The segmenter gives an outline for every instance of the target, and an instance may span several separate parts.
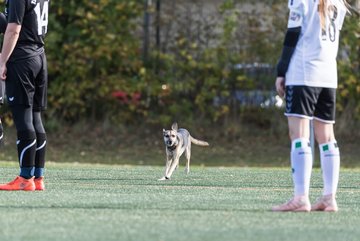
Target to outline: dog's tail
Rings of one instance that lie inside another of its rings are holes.
[[[209,146],[209,143],[208,142],[196,139],[191,136],[190,135],[190,139],[193,144],[201,146]]]

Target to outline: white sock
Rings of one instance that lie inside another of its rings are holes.
[[[320,152],[320,156],[322,172],[324,185],[323,195],[336,194],[339,179],[340,163],[340,152],[338,147],[336,141],[331,142],[319,145]]]
[[[300,138],[292,141],[291,154],[291,160],[292,174],[294,185],[294,195],[296,196],[303,195],[307,196],[309,194],[310,182],[312,167],[312,150],[310,146],[309,140],[304,138]]]

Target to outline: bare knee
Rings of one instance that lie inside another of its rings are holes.
[[[335,140],[335,136],[332,123],[326,123],[319,121],[314,121],[314,132],[316,141],[320,144],[327,143]]]
[[[330,142],[335,140],[335,138],[334,133],[328,133],[319,131],[315,131],[315,138],[317,142],[317,143],[321,144]]]

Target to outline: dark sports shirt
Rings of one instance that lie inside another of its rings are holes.
[[[49,4],[50,0],[6,0],[5,14],[9,23],[14,23],[22,25],[18,41],[12,54],[10,57],[9,61],[14,61],[31,57],[38,55],[44,52],[44,39],[47,32],[48,20],[48,14]]]

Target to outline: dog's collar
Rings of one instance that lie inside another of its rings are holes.
[[[179,143],[179,138],[177,135],[176,143],[173,143],[175,144],[171,146],[167,146],[167,149],[170,151],[174,151],[177,147]]]
[[[167,149],[171,151],[174,151],[177,147],[176,143],[175,145],[171,146],[167,146]]]

